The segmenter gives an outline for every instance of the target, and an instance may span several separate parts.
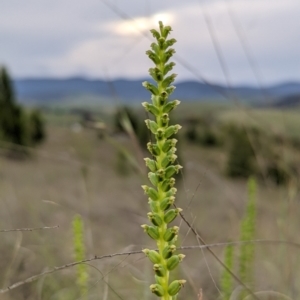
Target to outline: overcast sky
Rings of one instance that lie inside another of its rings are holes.
[[[203,78],[213,82],[224,83],[224,69],[230,84],[247,84],[256,85],[258,79],[264,84],[270,84],[282,81],[300,81],[300,0],[141,0],[25,0],[2,0],[1,4],[0,17],[0,64],[6,65],[14,77],[56,77],[83,76],[94,78],[145,77],[151,64],[145,53],[151,42],[143,33],[156,26],[159,19],[173,26],[172,36],[177,39],[175,60],[177,61],[175,72],[179,74],[178,80]],[[223,70],[216,54],[216,46],[223,63]],[[179,63],[183,61],[185,66]]]

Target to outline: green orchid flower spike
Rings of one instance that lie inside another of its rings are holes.
[[[153,115],[155,120],[147,120],[145,121],[148,128],[155,137],[155,143],[148,143],[147,147],[153,158],[145,158],[146,165],[149,169],[148,177],[153,187],[143,185],[144,192],[149,198],[149,204],[151,211],[147,215],[152,225],[143,224],[142,227],[149,236],[156,241],[157,245],[158,251],[144,249],[143,251],[153,264],[153,268],[156,282],[150,286],[151,291],[161,299],[166,300],[176,300],[178,293],[186,281],[184,280],[170,280],[170,271],[174,270],[184,258],[184,254],[176,254],[176,244],[179,227],[170,225],[182,210],[179,208],[171,208],[175,200],[176,189],[174,186],[175,180],[172,176],[179,172],[182,167],[175,163],[177,158],[176,154],[176,146],[177,140],[171,137],[182,127],[178,125],[169,126],[169,113],[181,103],[178,100],[168,101],[169,96],[173,92],[175,88],[172,84],[177,74],[166,75],[173,69],[175,63],[169,61],[176,50],[170,48],[177,40],[167,38],[171,30],[171,26],[164,26],[162,22],[159,22],[159,31],[152,29],[151,32],[156,40],[156,43],[151,43],[151,50],[145,52],[154,63],[156,65],[148,70],[156,84],[152,84],[148,82],[143,82],[143,86],[152,93],[151,97],[152,103],[145,102],[141,104],[147,109],[145,110]]]

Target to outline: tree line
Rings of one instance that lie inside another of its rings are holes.
[[[45,125],[41,113],[35,109],[30,111],[22,107],[16,100],[15,94],[12,81],[5,67],[0,67],[0,141],[11,143],[12,145],[33,146],[43,141],[45,137]]]

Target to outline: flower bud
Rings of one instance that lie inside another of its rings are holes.
[[[166,104],[163,108],[163,112],[166,113],[167,113],[171,111],[177,107],[181,102],[178,100],[173,100],[175,101],[171,101]]]
[[[155,29],[151,29],[150,31],[152,34],[154,38],[159,39],[160,37],[160,33],[156,30]]]
[[[177,42],[177,40],[173,38],[172,39],[166,40],[164,47],[164,50],[173,45]]]
[[[142,104],[143,108],[144,106],[146,110],[147,111],[154,115],[154,116],[158,116],[160,112],[159,113],[159,109],[155,106],[147,102],[143,102]]]
[[[164,291],[162,286],[158,284],[153,284],[149,286],[151,287],[150,288],[151,292],[160,297],[162,297],[164,295]]]
[[[166,168],[170,163],[174,163],[177,158],[177,155],[173,154],[169,155],[166,155],[162,161],[161,165],[162,165],[163,168]]]
[[[166,141],[162,147],[163,152],[167,153],[170,149],[176,146],[177,140],[175,139],[170,139]]]
[[[165,174],[165,170],[163,169],[159,169],[159,171],[158,169],[156,173],[160,180],[162,180],[164,178]]]
[[[166,242],[168,242],[172,241],[177,234],[178,234],[179,228],[180,227],[174,226],[172,227],[167,229],[164,235],[164,237],[163,237]]]
[[[166,271],[164,267],[160,264],[154,264],[153,269],[154,270],[156,275],[159,277],[164,277],[166,273]]]
[[[168,60],[177,52],[172,48],[170,48],[170,49],[163,53],[162,59],[161,60],[164,64],[168,62]],[[153,60],[150,56],[148,57]]]
[[[161,50],[162,49],[163,49],[165,45],[165,38],[164,37],[160,37],[158,40],[158,44]]]
[[[160,49],[159,48],[157,44],[156,43],[152,43],[150,46],[155,53],[158,54]]]
[[[151,182],[154,186],[157,186],[159,182],[159,178],[158,177],[155,173],[151,172],[149,172],[148,175],[148,177]]]
[[[164,217],[164,219],[165,223],[169,224],[170,223],[175,219],[182,210],[183,209],[177,208],[176,209],[172,209],[167,212]]]
[[[161,201],[160,205],[160,209],[162,209],[164,211],[170,208],[171,204],[172,206],[175,200],[175,197],[173,196],[166,198]]]
[[[165,176],[166,178],[170,178],[172,176],[176,173],[177,174],[182,167],[183,166],[177,165],[176,166],[170,165],[172,166],[168,166],[165,170]]]
[[[171,95],[175,89],[175,86],[171,86],[167,88],[166,89],[167,94],[168,92],[168,95]]]
[[[154,189],[145,185],[142,186],[142,187],[145,193],[146,194],[154,201],[158,200],[159,196],[158,197],[158,192]]]
[[[165,78],[162,83],[162,87],[165,88],[169,86],[173,81],[174,83],[174,81],[177,76],[177,74],[171,74],[171,75]]]
[[[157,240],[159,239],[159,234],[158,229],[152,226],[149,226],[145,224],[140,226],[144,229],[144,230],[152,239]]]
[[[146,120],[145,121],[146,125],[149,130],[154,134],[156,134],[158,129],[158,126],[156,122],[148,119]]]
[[[163,29],[162,35],[166,38],[167,38],[167,37],[170,32],[171,30],[172,32],[172,28],[169,26],[165,26]]]
[[[165,75],[173,69],[173,68],[176,64],[173,62],[171,62],[167,64],[164,66],[164,69],[163,74]]]
[[[154,64],[158,65],[161,61],[158,55],[154,52],[150,50],[149,50],[147,51],[146,52],[146,53],[150,59],[154,62]]]
[[[169,121],[169,117],[167,113],[165,113],[161,116],[161,120],[162,126],[166,127],[167,126],[168,126]]]
[[[155,68],[151,68],[149,69],[149,73],[155,81],[162,81],[163,79],[163,75],[161,71],[156,67]]]
[[[178,125],[173,125],[168,127],[165,131],[165,138],[168,138],[174,134],[176,134],[178,131],[179,130],[183,127],[181,126],[177,124]]]
[[[154,172],[158,169],[156,167],[156,163],[155,161],[150,159],[151,158],[144,158],[146,165],[152,172]]]
[[[154,201],[150,198],[148,198],[149,201],[148,202],[151,209],[151,211],[156,213],[159,212],[160,205],[159,207],[158,205],[158,201]]]
[[[162,254],[163,258],[166,259],[170,258],[176,250],[176,246],[174,245],[169,245],[165,247]]]
[[[186,280],[176,280],[174,281],[169,285],[168,292],[170,296],[173,296],[177,294],[184,285],[186,282]]]
[[[162,140],[164,135],[164,130],[160,128],[158,128],[156,134],[156,136],[158,140]]]
[[[171,257],[167,260],[167,268],[169,271],[174,270],[183,259],[186,256],[182,254],[178,254],[180,255],[175,255]]]
[[[154,250],[145,249],[141,251],[144,253],[145,253],[145,254],[149,259],[152,263],[156,264],[160,262],[161,258],[158,252]]]
[[[163,91],[160,95],[160,105],[162,105],[167,101],[168,97],[168,93],[165,91]]]
[[[166,192],[167,191],[171,188],[170,181],[170,179],[167,179],[163,181],[161,187],[162,191]]]
[[[147,143],[147,148],[152,155],[157,156],[160,154],[160,150],[159,147],[155,144],[153,144],[150,142]]]
[[[153,224],[153,225],[157,226],[161,226],[163,222],[161,218],[158,214],[150,212],[147,215],[149,219]]]
[[[156,95],[160,94],[159,93],[157,87],[150,83],[146,81],[142,83],[143,86],[153,94]]]
[[[167,192],[166,192],[165,196],[168,197],[173,196],[177,193],[177,189],[174,187],[173,187]]]

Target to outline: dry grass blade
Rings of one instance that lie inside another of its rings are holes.
[[[255,295],[237,276],[224,264],[210,248],[211,247],[207,247],[207,249],[211,254],[218,262],[222,267],[226,269],[226,270],[238,283],[244,287],[244,289],[248,291],[249,293],[253,298],[253,299],[260,300],[260,298]],[[207,245],[203,239],[197,232],[190,224],[186,219],[182,213],[180,212],[179,214],[184,221],[194,234],[199,242],[200,242],[204,245]],[[175,207],[177,206],[175,205],[174,205]]]
[[[140,250],[135,251],[110,254],[101,256],[95,256],[91,258],[81,261],[74,262],[50,269],[39,274],[30,277],[22,281],[20,281],[6,288],[0,290],[0,294],[6,293],[14,289],[27,283],[33,282],[39,279],[40,277],[75,266],[79,264],[86,263],[97,260],[101,260],[107,258],[112,258],[118,256],[127,256],[141,254],[144,252]],[[213,247],[220,247],[232,244],[233,245],[237,245],[243,243],[261,243],[280,244],[284,244],[300,248],[300,244],[292,242],[287,241],[271,240],[254,240],[252,241],[243,241],[229,242],[210,244],[187,246],[179,247],[176,249],[181,250],[203,249],[207,248],[210,252],[214,254],[210,248]],[[226,268],[222,262],[216,257],[218,261],[222,264],[222,266]],[[254,299],[260,299],[252,293],[250,294],[255,297]],[[230,274],[232,272],[229,270]],[[241,285],[243,284],[239,282]]]
[[[0,230],[0,232],[9,232],[30,231],[40,230],[51,229],[55,229],[59,228],[59,225],[55,225],[57,226],[46,227],[30,228],[26,228],[10,229],[4,229]]]

